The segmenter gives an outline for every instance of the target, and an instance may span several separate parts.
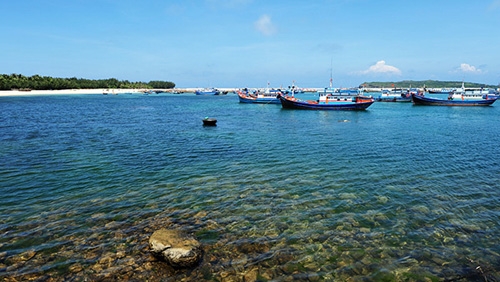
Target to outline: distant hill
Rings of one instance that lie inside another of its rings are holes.
[[[427,88],[454,88],[461,87],[463,81],[446,81],[428,80],[420,81],[404,80],[397,82],[365,82],[361,84],[367,88],[406,88],[410,87],[423,88],[424,86]],[[478,88],[482,87],[487,88],[497,88],[499,85],[490,85],[478,83],[468,82],[464,82],[464,86],[470,88]]]

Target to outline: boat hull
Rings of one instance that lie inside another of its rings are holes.
[[[288,109],[293,109],[316,110],[350,110],[355,111],[366,110],[374,101],[371,99],[366,101],[360,102],[340,103],[336,103],[322,104],[305,101],[297,100],[290,97],[280,96],[279,98],[281,102],[283,108]]]
[[[471,100],[464,100],[454,99],[452,100],[435,98],[416,95],[412,95],[412,101],[414,105],[440,106],[489,106],[493,104],[497,99],[491,99]]]
[[[239,94],[238,96],[239,98],[239,102],[242,103],[248,103],[267,104],[279,104],[281,103],[279,99],[277,98],[255,98],[247,96],[244,96]]]
[[[198,95],[218,95],[221,93],[218,91],[195,91],[195,94]]]

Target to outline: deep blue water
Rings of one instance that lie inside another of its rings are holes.
[[[334,279],[340,281],[355,278],[419,281],[428,278],[500,281],[500,273],[500,103],[489,107],[436,107],[414,106],[410,103],[376,103],[363,112],[283,110],[280,105],[240,104],[236,95],[218,96],[183,95],[89,95],[0,97],[0,278],[50,277],[63,280],[72,277],[87,278],[105,271],[95,266],[108,254],[126,253],[116,257],[107,267],[123,273],[124,258],[144,256],[148,233],[162,223],[194,233],[207,247],[202,267],[206,278],[219,279],[222,265],[238,275],[257,268],[259,280],[269,280],[292,276],[298,279]],[[201,120],[206,116],[218,118],[217,127],[204,127]],[[133,263],[131,273],[148,271]],[[232,256],[230,261],[207,257]],[[157,274],[175,278],[180,274]],[[249,250],[248,245],[264,247]]]

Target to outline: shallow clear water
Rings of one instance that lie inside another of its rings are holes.
[[[53,279],[134,278],[185,280],[198,278],[222,280],[234,277],[265,280],[295,279],[302,280],[342,280],[354,279],[393,280],[454,279],[468,281],[500,280],[500,154],[497,148],[500,143],[500,104],[477,108],[413,106],[409,103],[375,103],[364,112],[283,110],[280,105],[239,104],[236,94],[223,96],[167,95],[79,95],[40,97],[0,97],[0,256],[0,277],[21,280],[29,278]],[[204,245],[205,255],[200,267],[191,272],[154,269],[160,264],[148,258],[147,241],[152,232],[160,227],[179,228],[195,234]],[[218,118],[217,127],[204,127],[201,120],[206,116]]]

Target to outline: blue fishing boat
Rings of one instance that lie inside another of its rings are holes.
[[[498,98],[497,96],[491,96],[479,94],[459,93],[450,93],[447,99],[431,97],[426,97],[423,95],[412,95],[412,101],[414,105],[420,105],[443,106],[489,106],[493,104]]]
[[[196,90],[195,89],[195,94],[198,95],[219,95],[220,93],[220,91],[218,89],[214,88],[204,88],[206,89]]]
[[[279,98],[281,102],[283,108],[290,109],[324,110],[366,110],[369,106],[373,104],[374,98],[361,95],[355,95],[336,93],[331,93],[326,91],[324,92],[320,92],[318,100],[303,100],[290,96],[279,95]]]
[[[239,102],[242,103],[249,103],[272,104],[280,104],[280,99],[279,101],[278,95],[282,94],[281,91],[272,89],[266,89],[266,91],[262,91],[258,90],[251,93],[246,88],[238,92],[237,90],[237,93],[239,98]]]

